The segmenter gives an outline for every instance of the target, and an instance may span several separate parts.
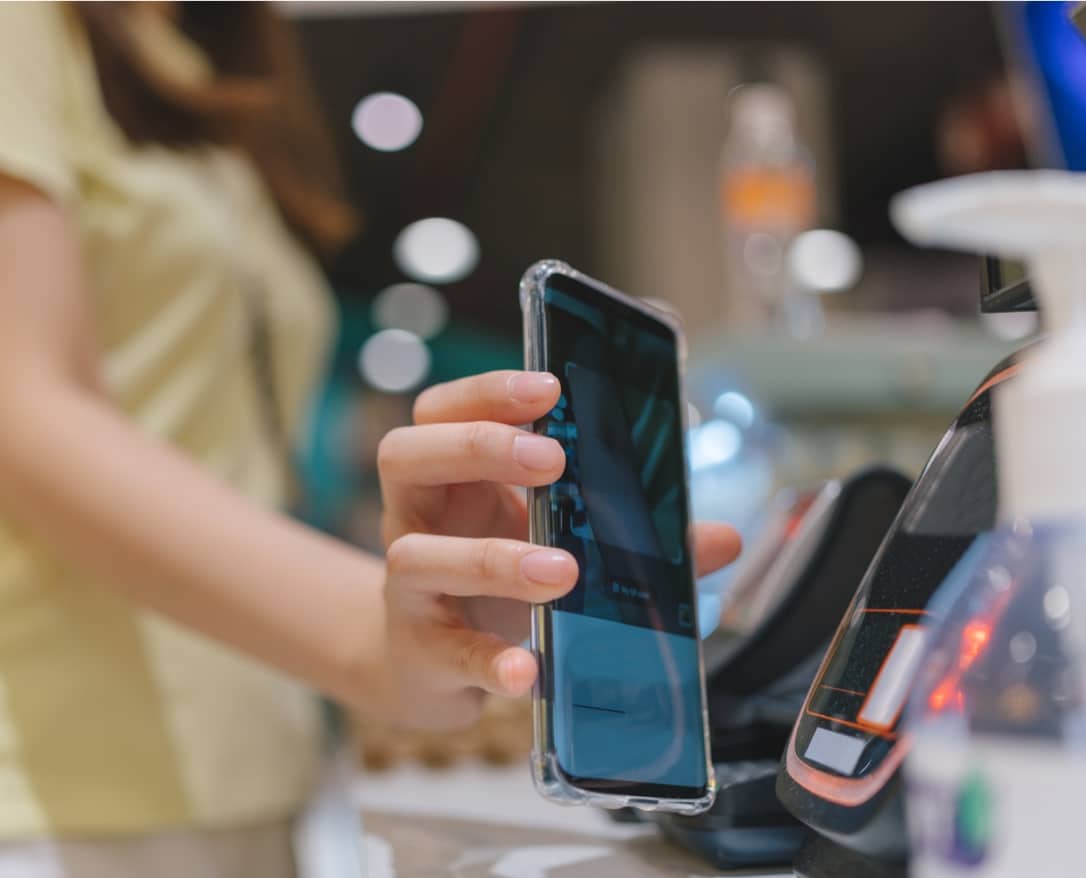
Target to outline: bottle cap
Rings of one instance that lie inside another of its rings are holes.
[[[1045,342],[1025,356],[1019,374],[996,389],[994,403],[1001,519],[1041,520],[1086,514],[1086,174],[1057,171],[1016,171],[972,175],[912,188],[894,198],[890,213],[901,234],[916,244],[977,251],[1025,261],[1047,335]]]
[[[730,95],[729,104],[732,127],[758,139],[792,138],[795,115],[794,103],[788,92],[781,87],[770,83],[754,83],[737,87]]]

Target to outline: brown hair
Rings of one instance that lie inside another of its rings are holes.
[[[342,179],[328,132],[319,114],[291,28],[264,3],[228,2],[205,3],[185,2],[176,4],[176,27],[206,53],[215,71],[211,80],[195,85],[177,80],[148,58],[132,35],[130,18],[138,4],[98,2],[73,4],[87,32],[106,108],[130,141],[183,148],[216,142],[247,153],[260,171],[287,222],[304,241],[321,256],[329,256],[356,232],[359,217],[344,199]]]

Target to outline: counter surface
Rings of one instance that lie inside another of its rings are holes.
[[[718,875],[753,875],[790,878],[791,871],[741,871],[721,873],[663,839],[651,825],[617,824],[597,810],[582,807],[566,808],[545,802],[533,790],[526,766],[499,769],[467,765],[444,771],[404,768],[385,773],[364,775],[355,781],[351,797],[362,807],[367,878],[617,878],[706,878]]]

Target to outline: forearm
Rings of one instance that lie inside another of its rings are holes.
[[[177,451],[142,434],[104,400],[78,388],[45,382],[0,395],[0,509],[53,549],[135,603],[149,608],[303,679],[333,696],[363,708],[380,690],[384,640],[383,563],[365,553],[257,505],[219,481]]]

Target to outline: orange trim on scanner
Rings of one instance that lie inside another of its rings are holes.
[[[910,736],[883,732],[843,719],[818,713],[809,708],[816,689],[821,686],[831,660],[848,626],[849,613],[844,619],[823,659],[816,676],[816,681],[808,693],[803,712],[794,725],[786,752],[785,765],[789,776],[798,784],[813,794],[846,807],[857,807],[872,798],[900,766],[909,747]],[[796,752],[796,738],[803,715],[809,715],[861,731],[891,741],[891,748],[878,767],[867,776],[860,778],[842,778],[814,768],[806,764]],[[926,615],[926,611],[899,609],[865,609],[860,612],[871,613],[892,613],[915,616]]]
[[[1022,363],[1015,363],[1002,370],[989,378],[976,390],[963,407],[966,408],[982,394],[993,387],[1014,376],[1021,369]]]
[[[881,733],[852,722],[814,712],[808,706],[811,695],[809,694],[804,713],[849,727],[855,728],[891,741],[890,750],[876,769],[862,778],[844,778],[814,768],[804,762],[796,751],[796,740],[800,719],[794,724],[786,753],[786,768],[789,775],[796,783],[814,795],[844,807],[858,807],[872,799],[900,767],[911,744],[910,737],[906,734],[900,737],[891,733]],[[829,659],[828,653],[820,670],[820,677],[824,675]]]
[[[865,701],[857,715],[862,714],[866,702],[878,681],[878,674],[873,684],[866,693],[831,686],[822,682],[830,656],[833,651],[832,646],[824,658],[817,682],[809,692],[804,707],[804,713],[828,720],[890,740],[895,740],[897,736],[887,731],[893,724],[883,726],[847,720],[818,713],[810,709],[809,705],[815,689],[821,688],[853,695],[864,697]],[[889,614],[913,616],[924,616],[929,614],[926,610],[883,608],[865,608],[859,612],[875,614]],[[902,625],[897,634],[899,638],[902,630],[911,627],[924,627],[916,624]],[[879,675],[883,672],[880,666]],[[887,658],[893,650],[892,646]],[[836,639],[833,646],[837,646]]]
[[[793,729],[786,755],[786,765],[789,776],[808,791],[820,797],[845,807],[858,807],[872,798],[889,780],[902,763],[910,743],[907,736],[896,741],[880,765],[870,774],[861,778],[842,778],[814,769],[802,761],[796,752],[796,736],[797,725]]]
[[[827,684],[820,684],[820,687],[828,690],[855,696],[863,697],[868,693],[854,690],[831,686]]]
[[[897,734],[890,732],[882,731],[872,726],[858,722],[820,713],[812,710],[808,708],[805,712],[811,716],[826,720],[876,736],[892,741],[897,739]]]
[[[931,615],[927,610],[919,609],[889,608],[866,608],[860,611],[866,614],[887,614],[910,615]]]
[[[894,727],[904,707],[904,700],[898,707],[889,723],[875,723],[861,719],[873,694],[877,691],[879,682],[904,632],[911,629],[924,630],[924,625],[911,624],[901,626],[890,649],[885,656],[874,681],[869,689],[868,694],[857,715],[857,720],[861,723],[861,727],[881,734]]]

